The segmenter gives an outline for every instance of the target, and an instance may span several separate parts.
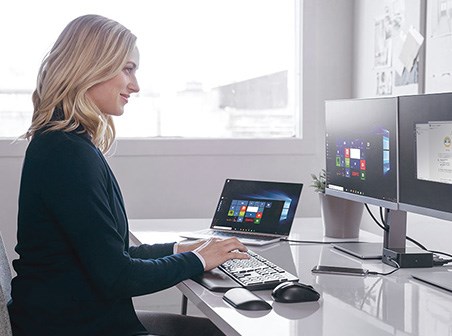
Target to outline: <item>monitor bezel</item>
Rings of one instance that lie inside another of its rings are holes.
[[[370,205],[373,205],[381,207],[392,210],[398,210],[400,205],[396,202],[389,201],[381,199],[360,195],[351,194],[347,192],[339,191],[326,187],[325,190],[325,194],[337,197]]]

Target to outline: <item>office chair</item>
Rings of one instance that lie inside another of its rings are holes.
[[[0,336],[12,336],[12,332],[11,327],[7,306],[8,301],[11,299],[11,282],[12,278],[11,271],[6,253],[6,251],[1,234],[0,232]]]

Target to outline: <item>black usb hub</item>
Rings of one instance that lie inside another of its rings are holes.
[[[433,267],[433,255],[431,252],[415,248],[383,248],[382,261],[386,264],[396,267],[405,268],[424,268]]]

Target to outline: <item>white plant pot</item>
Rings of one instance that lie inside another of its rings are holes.
[[[334,238],[355,238],[359,237],[359,230],[364,207],[363,203],[353,201],[319,193],[321,209],[321,214],[324,230],[324,236]]]

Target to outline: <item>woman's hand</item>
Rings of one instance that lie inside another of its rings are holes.
[[[244,253],[248,249],[236,238],[220,239],[216,238],[212,238],[205,241],[194,250],[200,254],[206,263],[205,270],[206,271],[210,270],[218,266],[228,260],[233,259],[249,259],[248,254]]]

